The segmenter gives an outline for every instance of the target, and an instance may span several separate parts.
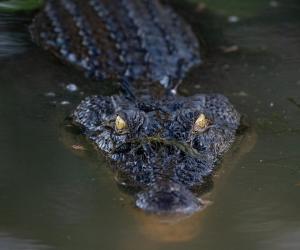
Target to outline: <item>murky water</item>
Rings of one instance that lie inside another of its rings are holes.
[[[0,243],[0,250],[15,249],[68,249],[72,250],[117,249],[198,249],[289,250],[300,249],[300,153],[300,2],[289,0],[280,2],[256,1],[246,0],[239,6],[238,1],[234,1],[236,9],[227,9],[224,1],[207,1],[211,12],[195,13],[196,6],[181,2],[177,6],[190,21],[203,40],[202,43],[206,50],[206,64],[191,73],[181,89],[182,94],[198,92],[218,92],[227,95],[241,112],[247,116],[252,128],[227,156],[222,168],[216,174],[214,189],[204,197],[212,202],[205,211],[184,220],[166,223],[144,215],[133,208],[130,198],[116,186],[106,161],[80,136],[75,136],[66,130],[64,119],[83,96],[93,93],[108,94],[116,91],[116,87],[87,80],[78,71],[62,64],[56,59],[32,45],[22,54],[0,54]],[[77,83],[80,91],[72,93],[65,90],[65,85],[71,82]],[[239,15],[238,23],[227,23],[228,15]],[[233,52],[225,53],[232,45],[236,45]],[[255,3],[255,8],[250,9],[251,2]],[[85,150],[79,150],[78,145],[84,146]]]

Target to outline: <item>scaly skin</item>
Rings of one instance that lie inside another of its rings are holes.
[[[223,95],[198,95],[187,97],[176,96],[171,90],[178,85],[190,68],[200,63],[199,47],[196,39],[189,26],[169,8],[154,0],[48,0],[44,9],[36,18],[31,29],[34,40],[43,47],[63,60],[76,66],[85,71],[88,75],[97,79],[117,79],[121,81],[125,95],[105,96],[91,96],[82,101],[72,115],[74,123],[82,128],[83,132],[111,161],[114,170],[122,174],[125,179],[140,190],[136,196],[136,206],[148,212],[159,213],[180,213],[189,214],[199,210],[203,204],[193,191],[198,187],[202,187],[215,169],[218,161],[233,143],[240,120],[239,114]],[[159,94],[150,87],[162,85],[166,90]]]
[[[113,161],[113,165],[117,171],[121,171],[134,185],[139,187],[143,190],[137,195],[136,206],[150,212],[175,212],[190,213],[199,209],[203,206],[189,190],[203,185],[207,177],[211,175],[217,162],[230,146],[234,140],[236,130],[239,124],[239,115],[225,97],[221,95],[197,95],[189,97],[182,97],[169,95],[159,99],[154,99],[149,96],[141,96],[139,100],[131,101],[122,96],[103,97],[98,96],[89,97],[80,104],[73,114],[74,121],[83,128],[85,134]],[[212,122],[202,131],[196,132],[193,128],[199,114],[204,114]],[[123,118],[129,126],[122,134],[115,127],[115,122],[117,115]]]

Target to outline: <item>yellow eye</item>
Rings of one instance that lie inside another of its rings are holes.
[[[210,120],[207,118],[206,118],[204,114],[200,114],[198,118],[197,119],[194,124],[193,131],[198,132],[204,132],[206,128],[210,125]]]
[[[117,132],[121,132],[127,129],[128,125],[127,127],[127,124],[124,119],[122,119],[119,115],[116,117],[115,124],[115,128]]]

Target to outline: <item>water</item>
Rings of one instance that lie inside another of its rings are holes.
[[[134,209],[130,197],[118,188],[104,158],[81,136],[75,136],[66,129],[65,119],[76,104],[86,95],[94,93],[107,94],[114,93],[118,87],[107,84],[99,84],[86,79],[74,69],[62,64],[53,57],[32,45],[24,52],[1,54],[0,66],[0,250],[67,249],[73,250],[116,249],[194,249],[293,250],[300,249],[300,168],[299,164],[300,132],[300,29],[299,2],[286,0],[275,7],[264,1],[250,13],[241,11],[237,2],[232,12],[221,3],[217,6],[214,1],[208,1],[212,6],[211,12],[205,12],[201,18],[187,2],[176,5],[192,24],[195,31],[201,35],[203,45],[206,49],[206,64],[192,72],[180,89],[183,94],[198,92],[218,92],[227,95],[241,113],[246,114],[251,127],[227,156],[215,179],[214,188],[204,197],[211,202],[204,211],[184,220],[166,223],[145,215]],[[238,45],[239,51],[224,54],[218,47]],[[76,83],[79,90],[71,93],[64,88],[68,83]],[[229,15],[239,15],[239,23],[226,23]]]

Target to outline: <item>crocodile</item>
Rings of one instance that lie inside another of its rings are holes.
[[[71,115],[72,121],[101,152],[108,158],[112,170],[118,174],[122,183],[134,188],[135,206],[149,213],[160,214],[191,214],[202,209],[205,205],[199,195],[216,170],[224,154],[234,142],[240,123],[240,115],[227,98],[220,94],[197,94],[186,97],[178,95],[176,90],[191,68],[201,66],[202,60],[200,47],[197,39],[190,26],[168,5],[157,0],[48,0],[34,19],[30,29],[34,42],[52,53],[63,61],[80,69],[88,76],[100,82],[107,79],[120,82],[120,94],[109,96],[96,95],[87,97],[77,106]]]

